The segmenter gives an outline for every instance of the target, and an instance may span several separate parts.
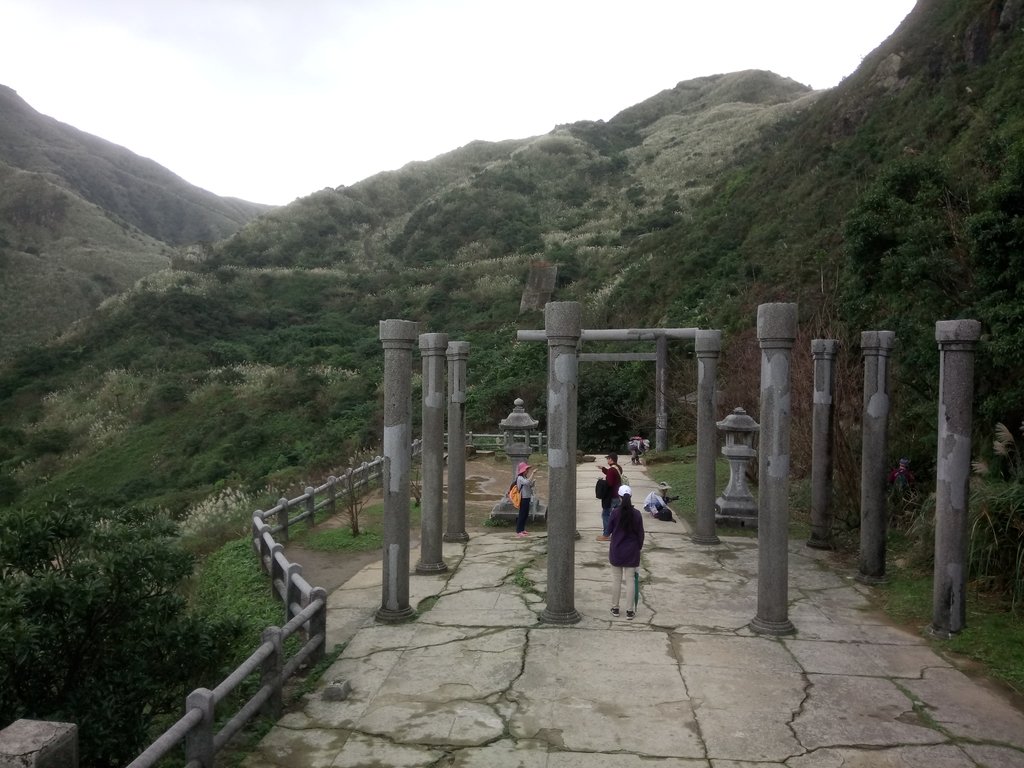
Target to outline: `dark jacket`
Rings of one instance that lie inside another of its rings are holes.
[[[618,497],[618,492],[621,485],[621,468],[617,465],[599,467],[604,474],[607,484],[607,491],[604,499],[609,500]]]
[[[640,563],[640,557],[645,538],[642,512],[630,504],[628,507],[623,505],[612,509],[609,521],[610,540],[609,553],[609,561],[613,566],[622,567],[638,567]],[[631,516],[632,526],[628,528],[623,517],[627,515]]]

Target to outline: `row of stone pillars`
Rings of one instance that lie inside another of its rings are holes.
[[[973,360],[981,324],[974,320],[937,321],[936,336],[940,355],[939,373],[938,448],[936,471],[936,523],[932,634],[949,637],[965,628],[966,608],[964,594],[967,570],[967,505],[971,447],[970,440],[973,397]],[[890,396],[889,358],[897,340],[892,331],[866,331],[860,336],[864,370],[862,424],[860,524],[860,553],[857,580],[871,585],[886,582],[887,505],[886,490]],[[839,345],[836,340],[816,339],[811,345],[814,362],[814,388],[812,422],[811,531],[807,545],[815,548],[832,549],[832,488],[834,420],[834,363]]]
[[[445,333],[418,334],[422,363],[422,474],[420,559],[415,572],[423,574],[440,573],[448,570],[442,555],[442,541],[468,541],[465,529],[465,422],[466,374],[469,342],[449,341]],[[415,614],[409,602],[409,560],[410,484],[412,430],[411,373],[412,353],[417,341],[418,323],[404,320],[380,321],[379,336],[384,352],[384,378],[383,491],[384,501],[382,603],[376,614],[378,620],[388,622],[404,621]],[[442,537],[444,450],[444,405],[448,404],[448,525]],[[447,398],[445,394],[445,358],[449,369]]]
[[[757,612],[750,625],[756,632],[778,635],[795,631],[788,617],[788,553],[791,396],[790,358],[797,331],[796,304],[765,304],[758,307],[757,334],[762,353],[761,372],[758,525],[759,563]],[[937,475],[935,580],[932,631],[939,635],[957,633],[965,624],[966,534],[974,348],[981,332],[976,320],[954,320],[935,324],[940,353],[939,441]],[[549,302],[545,307],[545,336],[548,346],[548,430],[549,434],[548,595],[542,619],[553,624],[571,624],[581,619],[574,606],[574,565],[576,530],[576,436],[581,306],[575,302]],[[411,464],[411,351],[416,338],[416,323],[388,319],[379,325],[385,356],[385,490],[383,601],[376,617],[384,621],[404,620],[414,613],[408,602],[409,468]],[[862,472],[861,581],[875,582],[884,578],[886,525],[884,484],[889,395],[888,356],[896,340],[892,331],[869,331],[861,335],[865,364]],[[436,573],[446,569],[440,551],[443,432],[443,368],[439,360],[448,338],[443,334],[420,335],[423,363],[423,539],[417,573]],[[834,339],[812,342],[815,365],[813,436],[811,546],[831,546],[831,478]],[[716,368],[721,342],[719,331],[697,331],[698,393],[697,525],[692,539],[699,544],[716,544],[714,499]],[[446,347],[452,370],[449,392],[449,435],[457,441],[464,435],[465,362],[469,344],[455,341]],[[444,540],[464,540],[464,445],[449,444],[449,528]]]

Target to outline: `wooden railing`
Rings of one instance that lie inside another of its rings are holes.
[[[501,451],[505,448],[506,437],[505,433],[479,433],[467,432],[466,437],[466,445],[477,449]],[[532,432],[529,437],[529,444],[535,453],[544,453],[547,448],[546,435],[542,432]],[[447,442],[447,432],[445,438]]]
[[[288,542],[291,526],[305,522],[309,527],[315,524],[318,512],[325,510],[324,518],[336,513],[339,499],[344,503],[346,494],[362,493],[383,478],[384,459],[378,455],[374,460],[349,469],[339,477],[332,476],[319,487],[307,487],[303,494],[293,499],[281,498],[273,508],[254,511],[252,521],[252,544],[263,569],[270,577],[272,593],[285,606],[283,627],[270,627],[263,631],[260,646],[215,689],[197,688],[185,700],[185,714],[130,764],[127,768],[151,768],[184,741],[186,768],[213,768],[215,754],[258,714],[275,719],[281,714],[283,684],[303,666],[315,664],[325,656],[327,597],[325,589],[311,586],[302,576],[301,566],[288,560],[276,535]],[[261,687],[216,731],[216,706],[231,695],[249,676],[259,671]],[[284,642],[299,632],[305,641],[290,659],[285,659]],[[413,456],[419,456],[423,444],[418,439],[412,443]],[[291,518],[292,510],[303,510]]]

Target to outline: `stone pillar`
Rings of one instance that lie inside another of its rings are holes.
[[[834,367],[838,344],[837,340],[815,339],[811,343],[814,371],[814,383],[812,417],[811,527],[807,546],[818,549],[832,549],[834,545],[832,537],[832,508],[834,440]]]
[[[716,426],[717,402],[716,392],[717,364],[721,348],[721,330],[698,330],[695,340],[695,348],[698,372],[697,391],[696,521],[696,529],[690,539],[697,544],[713,545],[721,543],[715,531],[715,493],[718,438]]]
[[[422,481],[420,558],[414,569],[420,574],[440,573],[448,570],[442,554],[444,442],[444,408],[446,399],[445,378],[445,353],[448,342],[447,333],[426,333],[419,336],[419,344],[422,361]]]
[[[757,614],[750,624],[752,630],[760,634],[781,635],[793,633],[795,628],[788,618],[788,549],[791,392],[790,358],[797,331],[797,305],[793,303],[774,303],[759,305],[757,319],[757,334],[762,352],[760,406],[759,484],[758,505],[758,591]]]
[[[668,450],[668,422],[667,387],[668,337],[663,333],[656,337],[656,407],[655,448],[658,452]]]
[[[547,586],[547,603],[540,618],[547,623],[566,625],[578,622],[581,617],[574,607],[574,556],[576,532],[576,476],[578,369],[578,347],[581,336],[581,305],[577,302],[549,302],[545,307],[545,332],[549,350],[547,408],[549,482]]]
[[[867,331],[861,333],[861,344],[864,361],[864,385],[862,427],[860,558],[857,580],[867,584],[885,583],[886,563],[887,510],[886,506],[887,442],[888,420],[890,408],[889,355],[895,343],[895,334],[891,331]]]
[[[448,372],[448,504],[447,525],[443,540],[449,542],[468,542],[469,536],[465,529],[465,489],[466,467],[465,412],[467,384],[467,365],[470,343],[463,341],[450,341],[447,348]]]
[[[383,499],[384,503],[383,536],[382,604],[375,614],[378,621],[397,622],[413,617],[415,612],[409,604],[409,571],[410,477],[412,432],[411,415],[411,373],[412,351],[417,339],[417,323],[410,321],[391,319],[380,321],[379,335],[384,351],[384,366]]]
[[[932,635],[947,638],[960,632],[966,625],[966,582],[968,567],[968,511],[975,348],[981,332],[980,322],[973,320],[953,320],[936,322],[936,338],[940,352],[940,371],[938,421],[938,441],[936,475],[936,515]]]

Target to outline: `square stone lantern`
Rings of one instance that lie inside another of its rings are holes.
[[[722,454],[728,459],[730,471],[729,481],[722,495],[716,499],[716,523],[734,526],[756,528],[758,519],[758,505],[751,493],[747,484],[747,467],[757,454],[753,447],[754,438],[759,430],[759,425],[741,408],[736,408],[724,419],[716,423],[716,427],[725,435],[725,444],[722,449]]]
[[[524,410],[524,401],[518,397],[514,402],[514,408],[507,417],[499,422],[499,429],[503,436],[505,451],[511,463],[511,473],[508,483],[501,490],[504,497],[492,508],[491,517],[515,521],[518,515],[518,509],[508,497],[508,488],[516,479],[519,462],[529,462],[531,451],[531,438],[540,423]],[[534,491],[528,521],[546,521],[546,507]]]

